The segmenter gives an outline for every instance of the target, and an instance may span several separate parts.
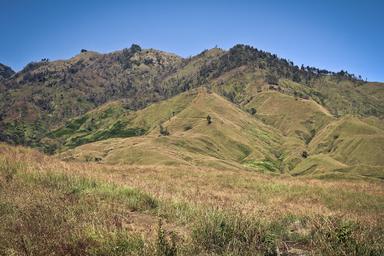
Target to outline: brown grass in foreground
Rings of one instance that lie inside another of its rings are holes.
[[[294,254],[325,255],[379,255],[383,253],[384,187],[382,181],[370,180],[360,181],[340,180],[330,181],[267,175],[251,172],[232,170],[202,169],[187,167],[103,165],[94,163],[64,162],[29,149],[0,145],[0,219],[2,223],[0,230],[0,255],[150,255],[154,254],[161,255],[207,255],[255,255]],[[159,219],[164,220],[160,227]]]

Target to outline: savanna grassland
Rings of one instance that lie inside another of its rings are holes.
[[[318,179],[269,174],[228,168],[202,168],[187,166],[160,166],[115,165],[80,162],[66,162],[30,149],[2,144],[0,148],[0,255],[7,255],[380,255],[384,254],[383,239],[384,185],[380,179]]]

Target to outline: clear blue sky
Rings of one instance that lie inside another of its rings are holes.
[[[23,0],[0,0],[0,62],[19,70],[30,61],[48,58],[52,60],[69,58],[77,53],[83,48],[104,53],[128,47],[133,43],[138,43],[144,48],[154,48],[175,53],[184,57],[197,54],[205,49],[217,46],[227,49],[238,43],[248,44],[260,49],[266,50],[293,61],[299,65],[303,64],[336,71],[343,69],[372,81],[384,81],[384,5],[384,1],[355,0],[269,1],[243,1],[239,0],[227,1],[192,0],[166,1],[112,1],[37,0],[33,1]]]

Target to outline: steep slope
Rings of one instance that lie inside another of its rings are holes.
[[[348,114],[363,116],[374,116],[384,118],[384,83],[366,83],[360,84],[350,80],[336,79],[332,79],[332,77],[323,77],[313,82],[311,86],[316,90],[310,94],[312,95],[316,94],[319,95],[319,102],[337,116],[342,116]]]
[[[308,144],[316,133],[319,130],[334,119],[332,115],[323,107],[312,100],[309,100],[297,98],[274,91],[265,91],[254,96],[251,101],[247,103],[244,107],[251,112],[254,111],[255,115],[266,123],[282,131],[283,135],[297,137]]]
[[[348,165],[338,161],[329,156],[330,155],[319,153],[321,154],[312,155],[300,162],[295,167],[290,173],[295,176],[300,175],[310,175],[312,176],[317,175],[321,175],[333,173],[342,169],[350,167]]]
[[[320,177],[328,177],[332,178],[339,177],[369,177],[384,178],[384,162],[382,157],[384,150],[384,131],[382,128],[382,121],[375,119],[363,119],[351,116],[346,116],[330,123],[316,134],[308,146],[309,152],[309,157],[300,162],[291,172],[294,175],[308,175]]]
[[[317,133],[320,130],[326,125],[335,119],[326,109],[311,99],[304,99],[292,96],[273,90],[266,90],[254,94],[242,107],[250,113],[256,118],[271,126],[280,130],[285,138],[283,146],[284,150],[284,163],[286,171],[292,170],[297,164],[303,160],[302,154],[308,150],[307,145]]]
[[[87,143],[114,137],[125,137],[138,136],[148,132],[159,124],[169,118],[170,115],[173,115],[183,110],[192,101],[193,97],[185,93],[168,100],[153,104],[143,110],[135,111],[127,109],[125,103],[121,101],[110,102],[103,105],[76,118],[70,120],[63,126],[50,132],[43,140],[44,144],[49,148],[48,152],[53,152],[57,149],[64,150],[62,149],[70,148]]]
[[[127,107],[133,109],[137,109],[166,97],[161,88],[159,83],[167,73],[172,73],[182,60],[174,55],[150,49],[144,51],[138,46],[134,45],[130,48],[108,54],[101,54],[93,52],[85,51],[70,59],[50,62],[45,60],[27,65],[23,70],[4,82],[3,86],[7,89],[0,94],[0,139],[2,140],[36,146],[41,138],[53,128],[59,126],[70,118],[83,114],[92,109],[111,100],[124,99]]]
[[[362,164],[376,166],[384,166],[384,160],[382,156],[384,151],[384,130],[371,125],[356,117],[350,116],[346,116],[337,121],[330,124],[315,136],[309,145],[310,152],[314,154],[321,153],[326,153],[328,154],[337,160],[352,165]]]
[[[216,94],[210,93],[203,89],[193,91],[182,94],[165,102],[156,104],[137,112],[135,118],[131,120],[131,124],[146,123],[137,120],[147,120],[148,116],[155,123],[160,122],[161,126],[152,127],[145,136],[120,139],[110,139],[80,146],[61,154],[66,159],[75,158],[87,160],[96,160],[108,163],[148,164],[185,165],[242,168],[246,167],[261,170],[280,172],[279,160],[280,152],[281,137],[278,131],[265,125],[223,98]],[[191,97],[188,105],[175,111],[180,97]],[[162,136],[159,129],[166,130],[169,136]],[[210,124],[207,119],[208,114],[212,120]],[[156,118],[150,117],[156,112]],[[161,104],[167,107],[162,109]]]

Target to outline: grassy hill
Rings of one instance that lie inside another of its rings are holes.
[[[362,119],[351,116],[345,116],[330,123],[318,132],[313,138],[308,146],[309,157],[305,159],[295,166],[291,173],[294,175],[309,175],[328,178],[344,177],[353,177],[357,178],[372,177],[383,178],[383,169],[382,152],[384,152],[382,121],[375,119]]]
[[[336,119],[322,106],[310,99],[304,99],[285,94],[274,90],[270,90],[257,93],[241,107],[254,115],[254,117],[261,120],[268,125],[278,129],[282,134],[284,138],[282,148],[284,148],[283,164],[285,165],[285,171],[291,171],[297,164],[303,160],[302,154],[308,150],[307,146],[313,138],[323,127]]]
[[[101,54],[89,51],[83,52],[68,60],[49,61],[45,60],[28,64],[24,69],[8,79],[1,81],[1,87],[5,88],[0,95],[0,139],[11,142],[33,146],[41,146],[39,140],[52,130],[61,125],[69,119],[85,113],[107,102],[124,98],[125,105],[131,109],[137,109],[166,97],[158,82],[167,74],[173,72],[182,60],[175,55],[150,49],[144,50],[135,45],[128,49],[107,54]]]
[[[188,94],[183,94],[177,97],[151,105],[144,110],[134,111],[128,110],[123,101],[116,101],[107,103],[81,116],[70,120],[63,126],[53,131],[42,141],[51,148],[52,153],[57,148],[72,148],[79,145],[100,140],[116,137],[127,137],[143,135],[171,116],[183,110],[191,101],[193,97]]]
[[[249,111],[254,110],[257,117],[266,123],[280,130],[284,136],[291,136],[296,137],[308,144],[316,133],[328,123],[335,119],[324,107],[312,100],[297,98],[274,91],[267,91],[255,95],[245,106],[243,107]]]
[[[380,157],[384,149],[384,145],[383,141],[384,137],[384,131],[381,129],[374,126],[370,125],[355,117],[350,116],[346,116],[335,122],[330,124],[321,131],[318,135],[314,137],[309,146],[309,147],[313,153],[327,153],[336,159],[350,164],[384,165],[384,160]]]
[[[340,177],[383,177],[381,154],[384,150],[381,141],[383,134],[382,121],[375,118],[359,118],[350,116],[339,118],[334,117],[323,107],[313,100],[301,99],[272,90],[258,93],[243,106],[239,106],[204,88],[199,88],[178,95],[170,99],[153,104],[141,110],[133,111],[125,109],[122,102],[114,102],[106,104],[84,115],[70,121],[65,125],[49,134],[44,140],[47,145],[55,145],[63,158],[114,164],[162,165],[195,166],[221,168],[233,168],[266,172],[313,176],[336,174]],[[208,124],[207,115],[212,120]]]
[[[280,172],[278,162],[281,136],[279,132],[255,119],[232,103],[217,95],[202,88],[187,92],[163,102],[154,104],[144,109],[128,115],[126,119],[119,119],[119,122],[127,122],[128,126],[139,127],[147,132],[144,136],[120,139],[110,139],[81,146],[63,153],[66,158],[74,157],[82,159],[95,159],[107,163],[150,164],[213,166],[231,166],[239,168],[246,166],[255,168],[262,167],[264,163],[270,170]],[[160,131],[160,125],[167,133],[162,135]],[[211,123],[208,123],[207,116],[211,117]]]
[[[309,255],[384,255],[383,201],[384,159],[384,84],[366,82],[344,71],[336,73],[311,67],[299,67],[287,60],[249,46],[237,45],[227,51],[214,48],[189,58],[133,45],[129,49],[103,54],[84,50],[69,60],[50,61],[46,59],[28,64],[22,71],[14,73],[0,65],[0,140],[32,147],[53,155],[49,156],[30,148],[0,144],[0,255]]]

